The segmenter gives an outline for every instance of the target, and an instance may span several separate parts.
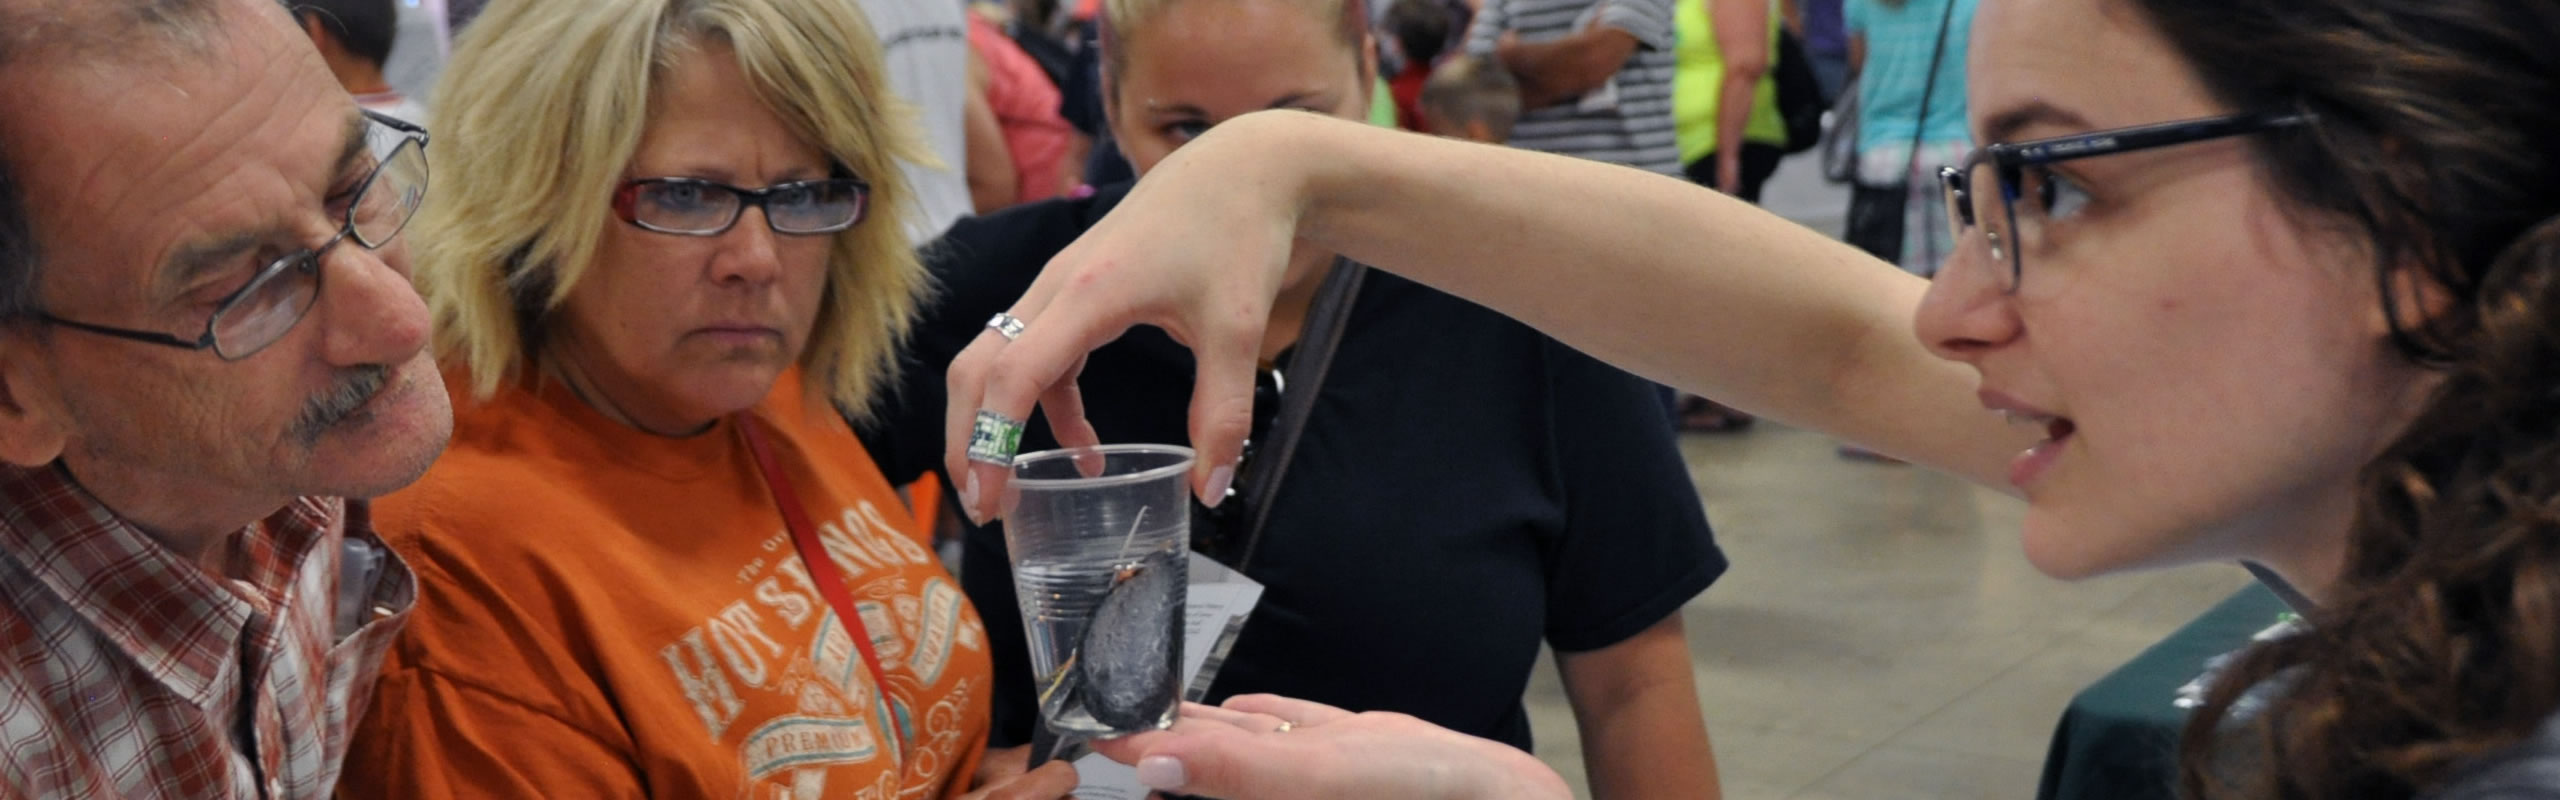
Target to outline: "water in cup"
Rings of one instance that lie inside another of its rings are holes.
[[[1064,450],[1017,458],[1016,499],[1008,515],[1007,538],[1013,557],[1014,577],[1046,724],[1057,733],[1101,738],[1169,727],[1180,697],[1178,669],[1188,557],[1187,449],[1151,446],[1105,446],[1099,474],[1087,475]]]

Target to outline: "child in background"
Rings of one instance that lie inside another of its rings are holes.
[[[1419,113],[1428,131],[1481,143],[1501,144],[1507,141],[1522,109],[1517,80],[1507,71],[1480,57],[1458,54],[1431,71],[1418,92]]]
[[[1386,40],[1394,44],[1394,58],[1381,60],[1393,71],[1387,82],[1396,111],[1396,125],[1403,129],[1429,133],[1438,132],[1419,111],[1419,95],[1443,53],[1450,51],[1454,34],[1463,31],[1465,20],[1443,0],[1395,0],[1387,9],[1382,22]]]

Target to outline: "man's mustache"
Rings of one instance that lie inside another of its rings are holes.
[[[291,429],[292,435],[305,447],[315,446],[324,433],[363,406],[387,384],[390,368],[380,365],[368,365],[347,370],[328,388],[310,398]]]

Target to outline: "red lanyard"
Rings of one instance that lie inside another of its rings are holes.
[[[900,781],[904,780],[903,757],[906,747],[902,723],[897,719],[889,697],[886,676],[871,639],[845,585],[838,567],[817,539],[814,528],[792,486],[765,442],[760,426],[749,413],[739,413],[734,419],[774,498],[812,582],[852,637],[872,677],[879,700],[885,730],[889,731]]]

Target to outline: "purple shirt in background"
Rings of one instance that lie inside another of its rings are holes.
[[[1843,14],[1843,0],[1801,0],[1805,42],[1809,56],[1845,56],[1849,48]]]

